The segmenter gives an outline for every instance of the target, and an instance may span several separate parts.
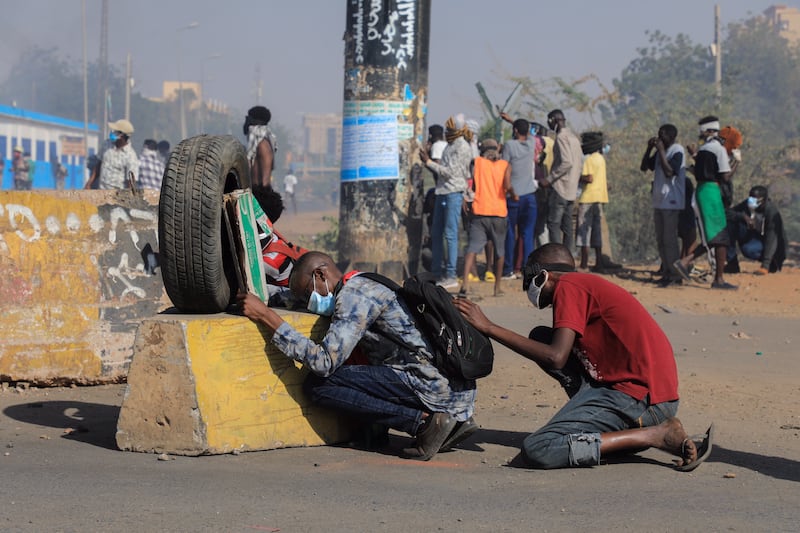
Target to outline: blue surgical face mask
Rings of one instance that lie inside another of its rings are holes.
[[[758,198],[750,196],[747,200],[747,205],[750,210],[754,210],[758,208],[760,204]]]
[[[608,153],[610,152],[611,146],[610,144],[605,144],[602,149],[602,153],[604,156],[609,154]]]
[[[119,138],[115,131],[113,131],[109,133],[109,140],[112,142],[116,142],[118,139]]]
[[[335,302],[333,294],[330,291],[327,284],[327,280],[325,280],[327,295],[323,296],[317,292],[315,286],[316,276],[312,274],[312,278],[314,286],[313,292],[311,293],[307,307],[310,312],[323,316],[332,316],[335,308]]]

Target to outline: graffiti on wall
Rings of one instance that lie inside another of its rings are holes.
[[[83,202],[41,201],[42,197],[33,195],[18,195],[17,200],[30,198],[31,202],[14,202],[0,203],[0,254],[15,263],[20,276],[24,279],[27,273],[41,270],[49,265],[61,270],[62,277],[69,275],[65,271],[75,268],[75,260],[59,264],[59,254],[83,252],[97,272],[103,302],[113,302],[117,314],[122,306],[135,304],[137,300],[159,300],[163,293],[163,285],[157,271],[157,215],[155,206],[111,204],[87,207]],[[77,272],[75,277],[85,280],[87,273]],[[44,291],[52,288],[39,286]]]

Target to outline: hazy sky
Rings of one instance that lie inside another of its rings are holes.
[[[160,96],[162,80],[177,79],[179,62],[184,80],[197,80],[205,70],[207,97],[219,99],[240,110],[255,104],[256,71],[259,67],[264,85],[264,104],[272,110],[273,120],[298,130],[302,112],[341,112],[343,85],[343,34],[345,29],[346,0],[111,0],[109,12],[109,62],[124,72],[126,53],[132,54],[136,90],[147,96]],[[474,83],[481,80],[491,99],[502,102],[511,88],[506,77],[513,75],[544,79],[560,75],[570,80],[593,73],[608,85],[647,43],[646,30],[659,30],[669,35],[687,33],[696,44],[713,42],[714,4],[720,4],[723,26],[761,12],[775,2],[767,0],[548,0],[432,0],[429,85],[429,123],[440,122],[458,111],[477,118],[484,118]],[[7,9],[0,34],[0,79],[4,79],[22,49],[32,46],[58,46],[68,58],[81,59],[81,0],[28,0],[14,2],[13,17]],[[98,57],[101,1],[87,0],[88,54],[91,61]],[[781,0],[782,4],[799,7],[800,0]],[[195,29],[178,30],[196,22]]]

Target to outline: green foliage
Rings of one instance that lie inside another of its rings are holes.
[[[767,142],[781,144],[788,138],[799,136],[800,128],[800,48],[791,46],[770,27],[765,20],[752,19],[743,23],[731,25],[728,30],[730,37],[726,40],[723,58],[724,64],[724,93],[732,114],[738,118],[764,127],[756,133]]]
[[[309,236],[302,236],[298,239],[298,243],[302,246],[311,250],[321,251],[328,254],[333,255],[338,254],[339,222],[338,218],[329,216],[325,216],[321,219],[330,225],[325,231]]]
[[[713,85],[714,71],[712,59],[704,47],[693,44],[685,34],[679,34],[674,38],[657,31],[650,34],[650,46],[637,49],[638,56],[622,71],[620,78],[613,81],[616,97],[611,107],[619,126],[624,126],[628,119],[637,121],[643,118],[653,117],[656,122],[671,121],[666,115],[682,108],[695,115],[704,108],[709,111],[698,115],[709,114],[713,109],[714,89]]]

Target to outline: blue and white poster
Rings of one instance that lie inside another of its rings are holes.
[[[345,115],[343,119],[342,144],[341,181],[349,181],[363,179],[398,179],[399,171],[398,122],[396,113],[383,114],[351,115]]]

